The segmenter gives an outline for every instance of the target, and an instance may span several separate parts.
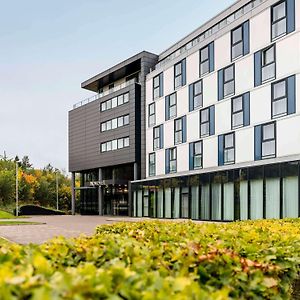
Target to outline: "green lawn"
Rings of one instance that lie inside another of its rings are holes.
[[[13,219],[17,217],[12,214],[5,211],[0,210],[0,219]]]
[[[0,226],[5,226],[20,225],[38,225],[43,224],[45,223],[36,222],[20,221],[4,221],[0,220]]]

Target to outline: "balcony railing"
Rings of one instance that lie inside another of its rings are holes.
[[[138,79],[134,78],[132,79],[114,87],[108,90],[101,93],[99,93],[81,101],[80,101],[73,105],[73,109],[75,109],[82,106],[99,99],[112,93],[122,89],[129,86],[134,83],[138,83]]]

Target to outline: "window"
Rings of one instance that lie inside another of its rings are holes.
[[[176,117],[177,113],[177,98],[176,93],[173,93],[165,98],[165,115],[166,113],[165,119],[168,120],[172,118]]]
[[[232,98],[232,129],[235,129],[241,127],[250,125],[250,94],[249,92],[234,98]]]
[[[182,86],[186,84],[186,61],[185,59],[180,62],[174,65],[174,87],[175,89]]]
[[[235,137],[234,133],[232,133],[224,135],[224,164],[231,164],[235,162]]]
[[[101,112],[112,109],[113,108],[120,106],[128,102],[129,102],[129,93],[128,92],[124,94],[123,94],[108,100],[101,103],[100,108]]]
[[[125,126],[129,124],[129,115],[125,115],[117,118],[112,119],[105,122],[101,123],[100,130],[101,128],[101,132],[112,130],[117,128]]]
[[[155,99],[163,96],[163,73],[160,73],[160,74],[153,78],[153,99]]]
[[[276,132],[275,123],[270,123],[268,124],[262,125],[262,158],[271,158],[276,156],[276,135],[275,130]]]
[[[243,56],[243,27],[241,26],[237,27],[239,28],[234,29],[231,33],[231,43],[232,43],[231,47],[232,53],[231,51],[232,59],[233,60],[242,56]]]
[[[112,151],[119,149],[126,148],[124,147],[129,147],[129,137],[125,137],[125,138],[116,139],[102,143],[101,143],[100,147],[100,151],[101,153],[105,152]]]
[[[202,107],[203,105],[203,86],[202,88],[203,83],[202,80],[200,80],[190,85],[189,90],[189,111],[191,111],[199,107]]]
[[[275,5],[271,8],[271,18],[272,36],[272,40],[273,40],[282,36],[286,34],[287,30],[287,17],[286,0]]]
[[[155,153],[150,153],[149,156],[149,176],[154,176],[156,175],[156,171],[155,168],[156,170],[155,159]]]
[[[154,125],[155,125],[156,122],[155,117],[155,103],[151,103],[150,105],[149,103],[148,110],[148,115],[149,113],[148,119],[149,117],[148,122],[148,126],[150,127]]]
[[[200,72],[199,70],[200,76],[202,76],[213,71],[214,71],[214,44],[213,42],[211,43],[200,50]]]
[[[233,65],[224,69],[224,76],[223,89],[223,93],[224,97],[230,96],[230,95],[234,94],[234,65]]]
[[[263,50],[262,53],[262,70],[261,68],[262,76],[262,82],[264,82],[275,78],[275,47],[274,45],[270,47]]]
[[[272,84],[272,118],[282,116],[287,114],[287,78],[283,80],[276,83]]]
[[[202,150],[203,144],[202,146],[202,141],[198,141],[196,142],[190,143],[190,170],[192,170],[202,168],[203,159],[202,158]]]
[[[200,50],[200,76],[202,76],[208,73],[209,73],[209,47],[207,46]]]
[[[170,149],[169,150],[169,161],[170,169],[170,173],[173,173],[177,171],[177,150],[176,148],[172,148]]]
[[[175,144],[178,144],[183,142],[183,119],[181,118],[174,120],[174,140]]]
[[[200,111],[200,137],[204,137],[209,135],[210,131],[210,127],[209,108],[208,108]]]
[[[153,130],[153,150],[155,150],[163,148],[163,125],[159,125],[161,126],[154,127]]]

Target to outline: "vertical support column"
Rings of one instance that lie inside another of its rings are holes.
[[[98,190],[98,210],[99,216],[102,216],[103,214],[103,188],[100,183]],[[101,183],[103,179],[102,169],[100,167],[98,172],[99,181]]]
[[[135,161],[134,166],[134,181],[137,180],[138,180],[138,175],[139,177],[138,172],[139,174],[138,169],[138,165]]]
[[[75,190],[75,172],[72,172],[71,175],[71,207],[72,215],[75,215],[75,197],[76,199]]]

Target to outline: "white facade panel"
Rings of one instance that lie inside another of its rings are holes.
[[[187,83],[189,84],[194,82],[198,80],[199,78],[199,53],[198,51],[187,57],[186,63],[187,69]]]
[[[164,96],[166,96],[174,92],[174,67],[171,67],[164,71]]]
[[[239,163],[250,162],[254,160],[254,129],[255,128],[252,127],[248,128],[243,128],[237,131],[236,132],[235,136],[236,144],[236,148],[235,152],[236,156],[236,163]]]
[[[164,124],[164,146],[166,149],[174,146],[174,119],[170,120]]]
[[[184,87],[179,89],[177,92],[177,116],[179,117],[188,113],[189,108],[188,93],[188,86],[184,86]]]
[[[298,115],[296,116],[290,116],[284,119],[278,120],[277,123],[277,157],[284,156],[299,154],[300,152],[300,116]]]
[[[199,111],[193,111],[193,112],[187,115],[187,140],[190,141],[194,141],[198,140],[200,135],[200,131],[199,116]]]
[[[207,168],[214,167],[218,166],[218,140],[217,136],[216,136],[205,139],[203,142],[203,168]]]
[[[178,145],[177,150],[177,172],[183,172],[189,169],[189,145],[185,143],[186,144]]]
[[[230,100],[220,101],[215,107],[215,120],[217,120],[215,123],[215,131],[216,135],[226,133],[230,131],[231,131],[231,100],[229,99]]]
[[[218,94],[217,91],[217,72],[215,72],[203,78],[203,106],[206,107],[216,103],[217,101]]]
[[[250,19],[250,50],[251,52],[255,52],[262,49],[270,44],[271,35],[270,24],[271,22],[270,17],[271,11],[270,13],[270,8],[266,9],[266,10]]]
[[[252,125],[255,125],[260,124],[267,121],[271,119],[271,88],[270,83],[266,85],[261,87],[257,89],[252,91],[250,97],[250,121]]]
[[[235,63],[235,72],[236,76],[235,85],[235,95],[239,95],[248,91],[253,88],[254,84],[254,62],[253,55],[250,55],[245,58],[240,60]]]
[[[156,151],[156,174],[157,176],[165,174],[165,151],[163,148],[162,150]]]
[[[156,114],[156,124],[158,125],[162,124],[165,120],[165,99],[164,97],[157,100],[155,101],[156,105],[155,104]]]
[[[285,77],[300,71],[300,33],[292,34],[281,40],[276,43],[276,68],[278,78]]]
[[[215,69],[218,70],[225,67],[231,63],[231,55],[230,46],[231,48],[230,42],[231,44],[230,32],[228,32],[216,40],[214,45],[215,49]]]
[[[153,79],[151,79],[146,81],[146,106],[152,102],[153,96]]]

